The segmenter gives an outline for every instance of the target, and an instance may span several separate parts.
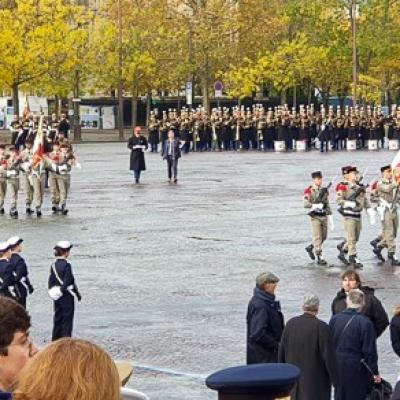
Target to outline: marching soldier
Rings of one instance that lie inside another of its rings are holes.
[[[13,271],[15,279],[15,285],[16,291],[18,298],[18,302],[26,309],[26,301],[28,294],[32,294],[34,290],[29,278],[28,273],[28,269],[26,263],[24,259],[20,254],[22,251],[22,245],[23,239],[16,237],[12,237],[6,242],[9,244],[11,253],[10,261]]]
[[[57,166],[59,165],[60,161],[61,154],[60,147],[59,143],[57,141],[53,143],[53,150],[48,155],[48,160],[52,166],[50,170],[50,187],[51,191],[52,209],[53,213],[57,213],[59,210],[60,195],[58,183],[57,178]]]
[[[31,179],[31,171],[33,160],[33,148],[32,150],[33,142],[31,141],[26,141],[25,145],[25,149],[20,153],[21,160],[22,180],[22,184],[25,194],[26,214],[30,216],[33,212],[31,206],[33,199],[33,187]]]
[[[388,251],[388,257],[393,267],[394,266],[399,266],[400,262],[396,257],[396,241],[398,226],[398,216],[397,212],[398,204],[398,199],[399,183],[397,180],[399,177],[397,172],[393,178],[392,173],[392,169],[390,165],[388,165],[381,168],[382,179],[377,182],[375,196],[377,197],[378,205],[377,210],[382,223],[382,238],[373,251],[377,255],[380,260],[385,261],[381,253],[384,247],[387,247]]]
[[[329,203],[329,193],[328,191],[329,187],[325,188],[322,185],[322,174],[319,170],[311,174],[313,183],[304,190],[304,208],[311,209],[309,213],[311,218],[312,238],[312,244],[305,248],[307,252],[312,260],[317,259],[317,265],[326,265],[327,263],[322,257],[322,246],[327,238],[328,224],[328,219],[332,229],[333,227],[333,218]]]
[[[340,206],[339,211],[344,217],[344,228],[346,235],[346,242],[343,247],[344,252],[347,249],[349,256],[349,263],[355,268],[362,268],[363,266],[357,257],[357,250],[356,246],[360,236],[361,230],[361,214],[364,209],[366,209],[370,218],[371,225],[375,223],[374,218],[374,212],[371,208],[369,201],[366,195],[366,191],[367,187],[358,182],[358,171],[356,167],[352,167],[347,170],[347,185],[339,184],[337,187],[337,204]]]
[[[4,215],[5,211],[4,210],[4,203],[6,195],[7,189],[7,173],[6,169],[7,163],[7,158],[5,150],[5,145],[0,144],[0,215]]]
[[[9,156],[6,162],[7,189],[11,196],[10,209],[10,216],[15,219],[18,218],[18,212],[17,208],[19,185],[19,177],[21,160],[15,147],[9,147]]]

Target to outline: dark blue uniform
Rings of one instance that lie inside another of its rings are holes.
[[[8,260],[4,259],[0,259],[0,294],[11,298],[16,300],[15,291],[14,293],[15,285],[15,277],[13,273],[13,267]],[[10,290],[11,287],[11,292]]]
[[[76,285],[71,265],[66,259],[57,259],[54,265],[57,273],[62,283],[57,278],[52,268],[51,267],[48,285],[49,289],[55,286],[60,286],[63,296],[54,302],[54,318],[52,340],[54,341],[63,337],[72,337],[75,302],[75,295],[80,302],[81,297]]]
[[[10,260],[10,263],[12,267],[15,279],[15,283],[16,291],[18,297],[18,301],[22,306],[26,308],[26,300],[27,296],[33,292],[33,288],[29,279],[27,266],[24,259],[17,253],[13,253]]]

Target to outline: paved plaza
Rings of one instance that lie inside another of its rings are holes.
[[[343,235],[341,216],[334,211],[336,228],[327,241],[324,254],[330,267],[318,267],[311,263],[304,249],[310,239],[309,218],[302,207],[302,196],[312,170],[321,169],[327,177],[339,179],[341,165],[355,164],[362,170],[368,167],[367,183],[378,176],[379,167],[390,162],[395,154],[389,151],[321,154],[316,152],[283,154],[254,152],[242,153],[198,153],[185,156],[180,160],[179,185],[167,184],[165,165],[159,154],[146,154],[147,171],[143,175],[141,185],[133,185],[129,170],[129,152],[124,143],[75,145],[82,169],[73,171],[69,216],[51,216],[49,192],[46,196],[42,220],[24,216],[22,192],[19,201],[20,219],[15,221],[6,216],[0,218],[2,238],[20,234],[25,240],[24,254],[31,271],[31,280],[37,291],[28,299],[33,321],[32,334],[40,345],[50,342],[52,322],[52,303],[46,292],[47,279],[52,259],[52,248],[57,240],[70,240],[74,245],[71,260],[83,300],[77,305],[75,335],[91,339],[107,348],[116,359],[132,360],[136,367],[129,386],[145,392],[154,400],[216,399],[216,395],[205,388],[203,378],[217,369],[245,363],[245,320],[247,303],[252,294],[255,276],[264,270],[271,270],[281,278],[277,293],[287,320],[299,313],[304,292],[311,291],[322,298],[321,318],[329,321],[331,300],[340,287],[340,275],[343,270],[336,258],[336,245]],[[375,287],[389,314],[399,300],[400,269],[378,264],[371,251],[369,241],[376,236],[380,226],[370,226],[365,216],[358,256],[365,265],[361,275],[366,284]],[[394,382],[400,369],[389,343],[389,335],[386,331],[379,343],[381,372],[385,378]]]

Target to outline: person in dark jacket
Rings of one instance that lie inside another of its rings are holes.
[[[11,254],[10,245],[6,242],[1,242],[0,245],[0,295],[12,298],[12,299],[17,300],[17,297],[15,289],[15,277],[13,273],[13,268],[10,262]]]
[[[170,184],[173,176],[174,183],[177,183],[178,167],[178,161],[181,156],[180,140],[175,139],[175,135],[173,130],[168,131],[168,139],[163,143],[161,156],[167,161],[167,171]]]
[[[304,297],[303,306],[304,314],[288,321],[283,332],[279,348],[278,358],[278,362],[293,364],[300,368],[301,372],[300,380],[291,393],[291,400],[331,400],[331,385],[336,386],[337,382],[337,375],[335,354],[328,325],[316,317],[319,311],[319,299],[316,295],[309,294]]]
[[[371,320],[375,328],[377,338],[381,336],[389,324],[388,316],[381,302],[376,297],[374,294],[374,289],[367,286],[362,285],[360,276],[355,270],[347,270],[342,276],[342,289],[337,294],[332,303],[332,314],[335,315],[346,309],[346,298],[349,291],[353,289],[360,289],[365,295],[365,304],[361,311]]]
[[[365,303],[365,294],[359,289],[349,290],[346,302],[347,308],[339,314],[333,316],[329,324],[333,340],[336,356],[338,372],[338,385],[335,390],[335,400],[365,400],[372,389],[374,383],[380,383],[381,379],[378,369],[378,358],[376,342],[376,331],[373,324],[369,318],[360,312]],[[367,366],[373,371],[373,377],[367,367]]]
[[[393,317],[390,322],[390,333],[391,343],[393,350],[398,357],[400,357],[400,306],[397,306],[394,311],[394,313]]]
[[[128,147],[131,151],[130,160],[130,170],[133,171],[135,182],[137,185],[140,181],[141,171],[146,170],[144,152],[148,147],[148,143],[146,138],[141,135],[141,128],[137,126],[134,130],[133,136],[129,139],[128,143]]]
[[[16,293],[18,298],[18,302],[26,309],[26,301],[28,294],[32,294],[34,290],[29,278],[28,273],[28,269],[25,260],[21,256],[23,239],[16,237],[12,237],[7,241],[10,247],[11,254],[10,263],[13,269],[15,280]]]
[[[68,138],[69,133],[70,129],[70,124],[65,114],[61,114],[61,119],[58,125],[58,132],[64,134],[65,138]]]
[[[59,241],[54,248],[56,259],[55,263],[51,266],[48,284],[49,289],[59,287],[61,296],[57,299],[54,299],[54,317],[52,339],[54,341],[63,337],[72,337],[75,303],[75,296],[79,302],[81,300],[81,296],[77,287],[72,270],[71,264],[67,260],[69,256],[72,245],[67,241]]]
[[[256,279],[256,285],[253,296],[248,305],[247,318],[247,364],[264,363],[272,363],[277,362],[279,345],[284,327],[284,318],[281,311],[280,302],[275,300],[275,291],[279,280],[277,276],[270,272],[265,272],[258,275]]]

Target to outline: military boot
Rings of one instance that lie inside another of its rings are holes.
[[[356,255],[353,255],[349,256],[349,263],[355,268],[359,268],[359,269],[363,268],[363,265],[359,260]]]
[[[327,264],[326,260],[323,259],[321,253],[317,254],[317,265],[321,265],[322,266],[327,265]]]
[[[0,211],[0,215],[4,215],[5,213],[5,212],[4,208],[1,208]]]
[[[392,266],[400,266],[400,262],[397,258],[395,254],[396,253],[388,253],[388,257],[390,261]]]
[[[42,212],[40,207],[36,207],[36,215],[39,219],[42,215]]]
[[[376,246],[373,250],[373,252],[377,257],[380,261],[385,262],[385,258],[382,256],[382,252],[383,248],[382,246]]]
[[[376,248],[377,247],[380,240],[381,239],[377,238],[375,239],[371,241],[370,240],[370,245],[374,248]]]
[[[315,260],[315,256],[313,252],[314,247],[311,243],[310,245],[305,248],[305,249],[309,256],[313,261]]]
[[[53,203],[52,208],[52,212],[54,213],[58,213],[56,212],[60,211],[58,205],[58,204]]]
[[[16,208],[12,208],[10,211],[10,214],[11,218],[17,219],[18,217],[18,212]]]
[[[34,211],[32,210],[29,204],[27,205],[26,206],[26,214],[29,215],[33,214]]]
[[[68,213],[68,209],[67,209],[65,204],[62,205],[60,210],[63,215],[67,215]]]

